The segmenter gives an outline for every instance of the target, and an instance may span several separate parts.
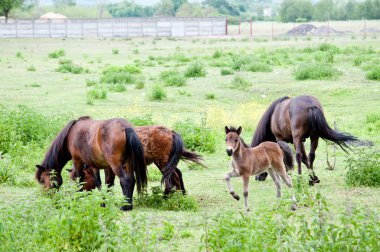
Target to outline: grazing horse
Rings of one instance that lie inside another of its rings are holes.
[[[77,120],[73,120],[66,126],[61,131],[53,141],[41,164],[37,165],[36,180],[46,188],[59,188],[62,183],[61,171],[67,162],[72,159],[78,177],[82,183],[85,175],[84,168],[85,164],[94,167],[101,169],[111,169],[119,178],[123,194],[126,198],[128,204],[121,207],[122,210],[132,210],[132,199],[134,187],[137,181],[137,189],[139,193],[142,193],[147,184],[147,173],[145,164],[143,147],[131,125],[127,121],[123,119],[93,120],[88,117],[82,117]]]
[[[148,165],[154,163],[159,169],[163,175],[162,182],[165,182],[165,195],[169,194],[173,186],[185,193],[185,189],[181,172],[177,166],[180,160],[187,162],[193,162],[203,166],[201,156],[186,149],[180,136],[175,132],[163,126],[143,126],[134,128],[140,141],[143,145],[145,162]],[[93,167],[90,170],[87,167],[84,182],[89,183],[83,185],[83,190],[90,190],[101,186],[99,170]],[[111,169],[106,169],[105,174],[106,184],[113,187],[115,176]],[[72,169],[70,176],[74,181],[76,177],[75,169]]]
[[[287,174],[287,170],[293,168],[293,155],[287,144],[283,142],[273,143],[275,142],[264,142],[255,147],[249,147],[240,136],[242,128],[235,129],[234,127],[229,128],[225,126],[227,154],[232,157],[231,165],[232,167],[232,171],[226,174],[225,177],[230,194],[237,200],[241,199],[234,191],[230,183],[231,177],[236,177],[241,176],[243,181],[243,193],[245,201],[245,210],[249,212],[248,203],[248,186],[250,176],[254,176],[264,172],[268,172],[272,178],[277,188],[277,197],[281,198],[281,184],[280,177],[290,189],[292,186],[292,178]],[[292,210],[296,210],[296,200],[294,195],[292,195],[293,204],[292,206]]]
[[[313,163],[315,159],[315,152],[317,148],[319,138],[337,143],[347,153],[348,144],[359,141],[352,135],[334,130],[329,126],[326,120],[321,103],[314,96],[300,96],[293,98],[285,96],[273,102],[266,111],[259,122],[251,143],[251,147],[254,147],[265,141],[284,141],[289,143],[293,143],[296,151],[296,159],[298,167],[298,174],[302,174],[301,165],[302,161],[311,171],[309,184],[313,185],[320,182],[319,178],[315,174],[313,170]],[[305,139],[310,137],[311,143],[309,158],[306,154],[304,145]],[[267,173],[260,174],[256,179],[263,181],[267,177]]]

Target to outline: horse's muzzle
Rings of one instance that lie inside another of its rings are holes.
[[[226,149],[227,155],[230,156],[231,156],[233,151],[231,150],[233,149]]]

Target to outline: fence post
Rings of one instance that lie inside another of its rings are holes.
[[[50,18],[48,19],[49,25],[49,38],[53,37],[52,36],[51,31],[51,19]]]
[[[329,39],[330,35],[330,28],[329,21],[328,19],[328,25],[327,36]]]
[[[364,19],[364,40],[366,37],[366,19]]]
[[[211,33],[213,34],[211,34],[213,37],[214,33],[214,27],[215,23],[214,25],[215,21],[214,23],[214,17],[212,17],[212,29]]]
[[[253,34],[252,23],[252,19],[251,17],[250,24],[250,35],[252,38]]]
[[[274,25],[272,20],[271,27],[271,31],[272,41],[274,38]]]
[[[200,18],[198,18],[198,36],[200,36]]]
[[[129,37],[129,18],[126,19],[127,23],[127,37]]]
[[[170,21],[170,36],[173,37],[173,32],[172,19],[170,18],[169,17]]]
[[[241,29],[240,24],[241,26],[241,21],[239,17],[238,22],[238,32],[239,36],[241,33]]]
[[[153,19],[155,20],[156,28],[156,37],[158,37],[158,18]]]
[[[32,20],[32,29],[33,39],[35,36],[35,20]]]
[[[68,22],[66,18],[65,21],[65,37],[68,38]]]
[[[226,28],[225,26],[226,32],[225,32],[227,36],[228,34],[228,17],[226,17]]]
[[[84,20],[81,20],[81,37],[84,38]]]
[[[97,38],[99,38],[99,17],[97,20]]]
[[[111,25],[112,37],[114,37],[114,18],[110,19],[112,20]]]
[[[16,38],[18,38],[18,23],[17,25],[18,21],[16,18],[15,23],[15,28],[16,34]]]

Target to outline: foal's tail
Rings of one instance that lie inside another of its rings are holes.
[[[143,146],[140,141],[136,133],[132,127],[125,128],[126,138],[126,145],[125,158],[129,163],[129,167],[131,167],[135,173],[137,189],[139,194],[142,194],[147,185],[147,170],[144,157],[144,151]]]
[[[201,156],[195,153],[188,150],[184,147],[184,144],[180,136],[175,132],[173,132],[172,137],[173,142],[171,151],[168,162],[162,171],[163,175],[162,181],[160,182],[165,182],[165,183],[170,189],[173,185],[172,184],[172,176],[175,171],[180,160],[182,160],[186,162],[186,163],[193,162],[205,167],[202,163],[201,161],[203,160]]]
[[[310,132],[320,136],[322,139],[331,141],[337,144],[347,153],[347,149],[351,148],[346,144],[350,144],[359,143],[360,145],[360,142],[365,143],[359,140],[354,136],[347,133],[343,133],[336,130],[331,129],[327,122],[325,117],[321,109],[315,106],[309,108],[308,121]]]
[[[278,141],[277,143],[280,147],[283,153],[283,161],[285,165],[286,169],[286,171],[292,170],[294,166],[294,162],[293,155],[292,151],[287,143],[283,141]]]

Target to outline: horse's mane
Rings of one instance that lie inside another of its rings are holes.
[[[261,143],[265,141],[271,141],[275,142],[276,140],[274,135],[271,130],[271,118],[275,108],[277,105],[285,100],[291,98],[287,96],[283,97],[278,99],[273,102],[272,103],[268,108],[260,120],[256,128],[256,130],[251,143],[251,147],[255,147]]]
[[[238,133],[237,129],[235,127],[231,126],[229,129],[229,132],[233,132]],[[249,148],[250,146],[245,143],[243,138],[240,136],[239,136],[242,143],[243,143],[244,147]]]

